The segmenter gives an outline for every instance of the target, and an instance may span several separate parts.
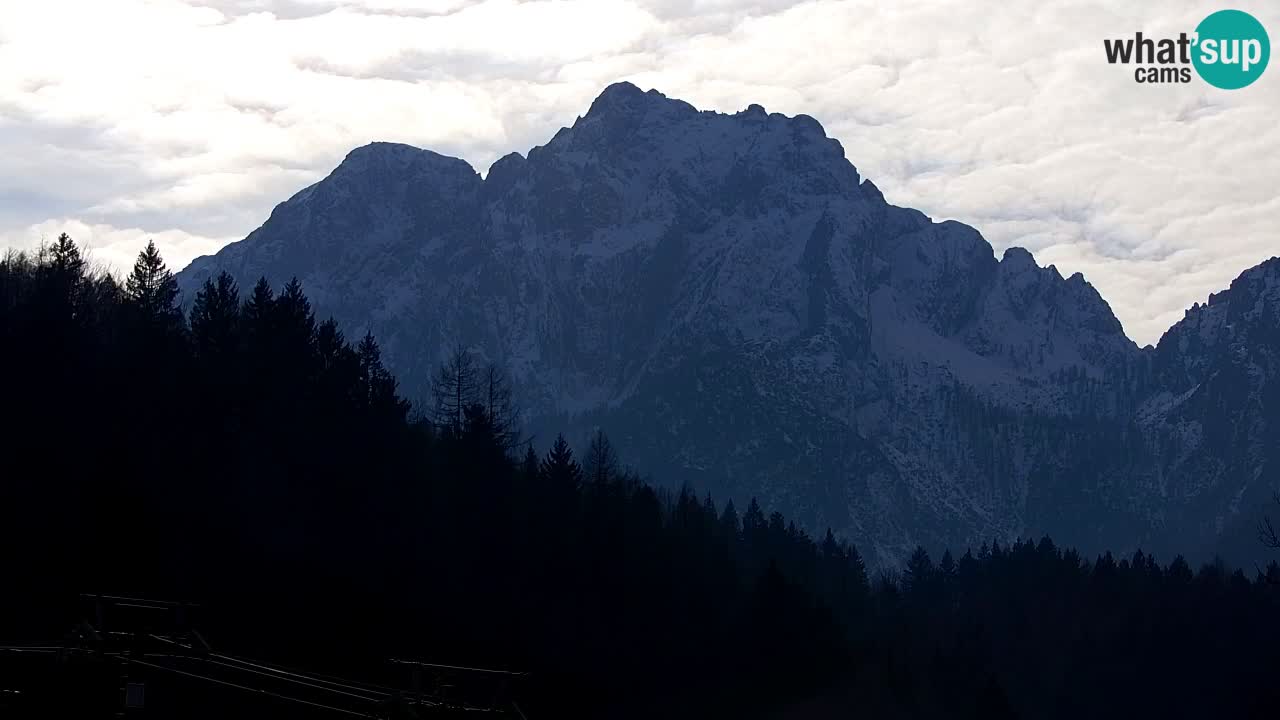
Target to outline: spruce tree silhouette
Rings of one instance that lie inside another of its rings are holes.
[[[731,498],[726,503],[719,520],[720,531],[722,540],[728,543],[736,545],[740,538],[740,534],[741,530],[737,513]]]
[[[584,466],[584,476],[587,483],[598,488],[605,488],[617,479],[619,471],[616,454],[606,434],[602,430],[598,430],[592,436]]]
[[[582,471],[580,466],[574,458],[572,450],[561,433],[546,456],[542,461],[539,470],[541,476],[546,483],[561,492],[575,491],[579,489],[582,481]]]
[[[522,479],[527,483],[531,483],[537,480],[539,471],[539,459],[536,452],[533,447],[532,443],[529,443],[524,454],[522,464]]]
[[[231,359],[238,350],[237,341],[239,336],[240,302],[238,287],[230,275],[222,271],[215,279],[208,279],[196,294],[192,304],[189,323],[192,336],[193,348],[197,357],[215,367],[222,367],[230,363]]]
[[[151,330],[160,333],[172,333],[179,329],[182,323],[182,315],[176,303],[179,290],[173,274],[169,271],[153,241],[148,241],[147,245],[139,254],[125,284],[126,296],[142,323]]]

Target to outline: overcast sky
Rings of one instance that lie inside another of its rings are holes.
[[[65,231],[92,248],[93,258],[123,269],[152,237],[175,269],[246,234],[262,222],[274,205],[326,174],[351,148],[375,140],[401,141],[463,158],[482,172],[499,156],[539,145],[583,113],[604,85],[625,79],[707,109],[734,112],[756,102],[773,112],[814,115],[890,202],[976,226],[997,249],[1022,245],[1066,276],[1080,270],[1099,288],[1136,342],[1154,342],[1189,306],[1280,249],[1280,66],[1243,91],[1219,91],[1196,78],[1188,85],[1138,85],[1130,69],[1105,63],[1102,38],[1191,32],[1204,16],[1225,6],[1248,10],[1280,38],[1280,5],[1236,0],[1226,6],[1176,0],[1155,5],[1124,0],[879,1],[711,0],[347,0],[83,0],[0,0],[0,247],[30,248]]]

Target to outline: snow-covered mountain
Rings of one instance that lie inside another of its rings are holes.
[[[278,285],[296,275],[322,315],[333,315],[352,333],[373,329],[409,396],[425,397],[432,370],[458,342],[509,369],[535,431],[606,429],[630,463],[666,480],[740,500],[752,495],[817,529],[831,527],[857,541],[874,561],[895,562],[916,543],[958,546],[1045,532],[1076,546],[1208,552],[1255,513],[1277,481],[1280,416],[1280,259],[1262,264],[1188,314],[1153,350],[1132,344],[1102,296],[1079,274],[1066,278],[1015,247],[998,259],[977,230],[890,205],[813,118],[768,113],[757,104],[733,115],[699,111],[686,103],[621,82],[606,89],[583,116],[543,146],[498,160],[483,179],[465,162],[408,146],[377,143],[353,150],[331,175],[277,206],[266,223],[243,240],[193,262],[178,278],[188,297],[209,277],[225,269],[246,288],[262,275]]]

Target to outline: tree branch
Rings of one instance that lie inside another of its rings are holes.
[[[1260,540],[1265,547],[1273,549],[1280,549],[1280,535],[1269,516],[1264,516],[1259,525],[1258,535]],[[1280,505],[1280,490],[1274,495],[1277,505]]]

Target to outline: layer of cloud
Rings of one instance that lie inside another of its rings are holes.
[[[91,266],[117,273],[132,266],[139,253],[152,240],[161,248],[167,265],[172,271],[181,268],[197,257],[211,253],[239,238],[234,237],[214,238],[198,236],[179,229],[145,230],[138,228],[119,228],[103,224],[88,224],[79,220],[67,218],[53,218],[37,224],[0,233],[0,247],[27,252],[35,252],[65,232],[76,240]]]
[[[93,243],[99,260],[124,268],[147,237],[154,237],[174,267],[251,231],[275,203],[326,174],[350,148],[374,140],[407,142],[464,158],[482,171],[497,157],[542,143],[584,111],[603,86],[624,78],[710,110],[735,111],[757,102],[776,112],[813,115],[845,146],[849,159],[895,203],[977,226],[998,250],[1022,244],[1066,275],[1081,270],[1111,303],[1132,338],[1151,343],[1191,305],[1275,251],[1280,140],[1280,68],[1247,89],[1227,93],[1202,84],[1147,86],[1133,82],[1131,70],[1104,62],[1102,38],[1190,31],[1210,9],[1187,0],[1152,7],[1123,0],[1017,0],[1001,3],[756,0],[191,0],[114,0],[110,2],[0,2],[0,244],[26,248],[63,230]],[[1280,17],[1262,1],[1239,4],[1275,29]]]

